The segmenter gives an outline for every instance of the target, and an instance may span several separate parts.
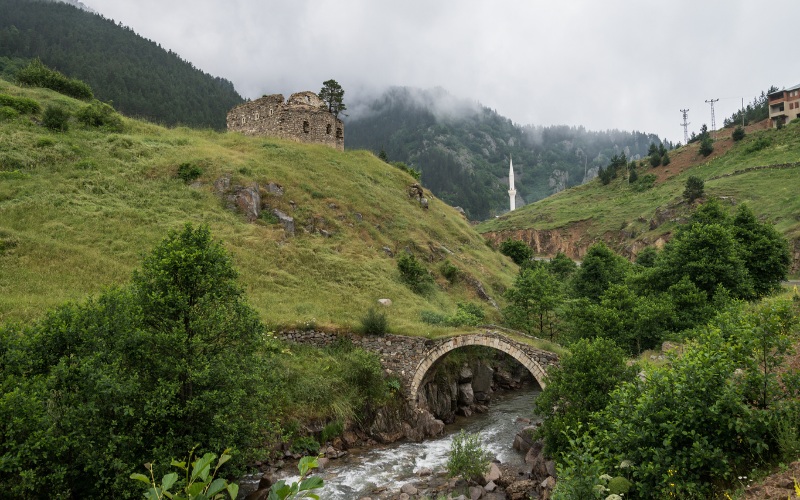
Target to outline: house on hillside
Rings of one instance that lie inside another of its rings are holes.
[[[768,94],[769,116],[773,129],[783,125],[787,122],[800,117],[800,84]]]

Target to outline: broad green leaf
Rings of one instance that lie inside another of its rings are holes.
[[[223,453],[219,460],[217,464],[217,469],[233,457],[230,455]]]
[[[178,467],[182,469],[182,470],[186,470],[186,462],[174,460],[172,460],[171,463],[172,466]]]
[[[318,466],[317,457],[305,456],[299,461],[298,466],[301,476],[305,476],[309,470],[316,468]]]
[[[186,488],[186,492],[192,497],[200,495],[203,491],[204,485],[205,487],[204,483],[200,482],[197,482],[190,485]]]
[[[220,478],[216,478],[210,485],[206,492],[207,497],[212,497],[216,494],[225,489],[226,485],[226,481]]]
[[[162,482],[161,486],[164,491],[166,491],[170,489],[178,479],[178,473],[169,473],[162,478]]]
[[[238,496],[239,488],[238,484],[234,483],[231,483],[227,485],[227,490],[230,496],[231,500],[235,500]]]
[[[302,481],[299,486],[300,491],[305,491],[319,488],[323,486],[323,479],[317,476],[312,476]]]
[[[150,479],[146,476],[140,473],[134,473],[129,477],[132,479],[138,480],[143,482],[146,484],[150,485]]]
[[[212,453],[206,453],[203,457],[195,461],[193,470],[191,474],[191,479],[193,480],[198,477],[200,477],[204,480],[208,477],[211,462],[216,458],[216,455]]]

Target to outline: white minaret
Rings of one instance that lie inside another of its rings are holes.
[[[516,191],[514,183],[513,161],[510,157],[509,180],[509,188],[508,192],[510,199],[510,211],[515,211],[515,203]]]

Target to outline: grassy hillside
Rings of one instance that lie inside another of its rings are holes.
[[[639,191],[621,176],[605,186],[598,180],[570,189],[477,226],[477,231],[498,239],[533,231],[555,231],[571,249],[570,253],[577,258],[594,241],[602,239],[630,254],[667,236],[692,208],[681,198],[688,176],[697,176],[705,180],[705,196],[720,197],[733,204],[748,203],[756,215],[774,222],[777,229],[791,240],[800,239],[800,199],[797,195],[800,173],[800,123],[794,122],[780,130],[766,129],[763,123],[749,128],[746,136],[741,142],[732,142],[729,129],[719,131],[714,153],[707,158],[699,154],[697,142],[670,152],[671,163],[667,166],[651,167],[640,164],[637,170],[640,179],[650,173],[656,177],[653,187]]]
[[[55,133],[39,125],[40,115],[0,119],[0,321],[28,320],[65,301],[78,299],[127,281],[142,256],[170,231],[187,223],[206,224],[231,253],[249,299],[269,326],[316,325],[331,328],[354,328],[378,298],[390,298],[394,303],[387,311],[391,332],[435,335],[449,330],[420,323],[420,312],[427,309],[450,315],[458,302],[480,303],[491,321],[497,318],[493,308],[477,297],[474,288],[463,280],[451,286],[437,270],[446,258],[465,273],[477,279],[495,300],[512,281],[517,266],[485,245],[483,238],[453,209],[430,195],[430,209],[424,210],[407,193],[413,178],[364,151],[339,152],[327,147],[183,128],[169,129],[126,118],[124,133],[110,133],[73,124],[68,133]],[[283,196],[264,194],[264,205],[284,211],[295,219],[298,234],[291,238],[273,217],[248,223],[243,215],[230,209],[214,190],[213,182],[228,174],[232,185],[276,183],[284,187]],[[406,248],[422,259],[437,279],[436,290],[426,296],[416,295],[400,282],[395,259]],[[0,93],[33,98],[43,105],[58,103],[75,112],[85,104],[45,90],[20,88],[0,80]],[[203,174],[191,185],[177,178],[178,166],[188,163],[201,168]]]

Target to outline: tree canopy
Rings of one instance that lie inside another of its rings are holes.
[[[319,94],[319,96],[328,106],[328,111],[338,118],[339,114],[347,109],[343,100],[345,91],[336,80],[331,79],[324,82]]]

